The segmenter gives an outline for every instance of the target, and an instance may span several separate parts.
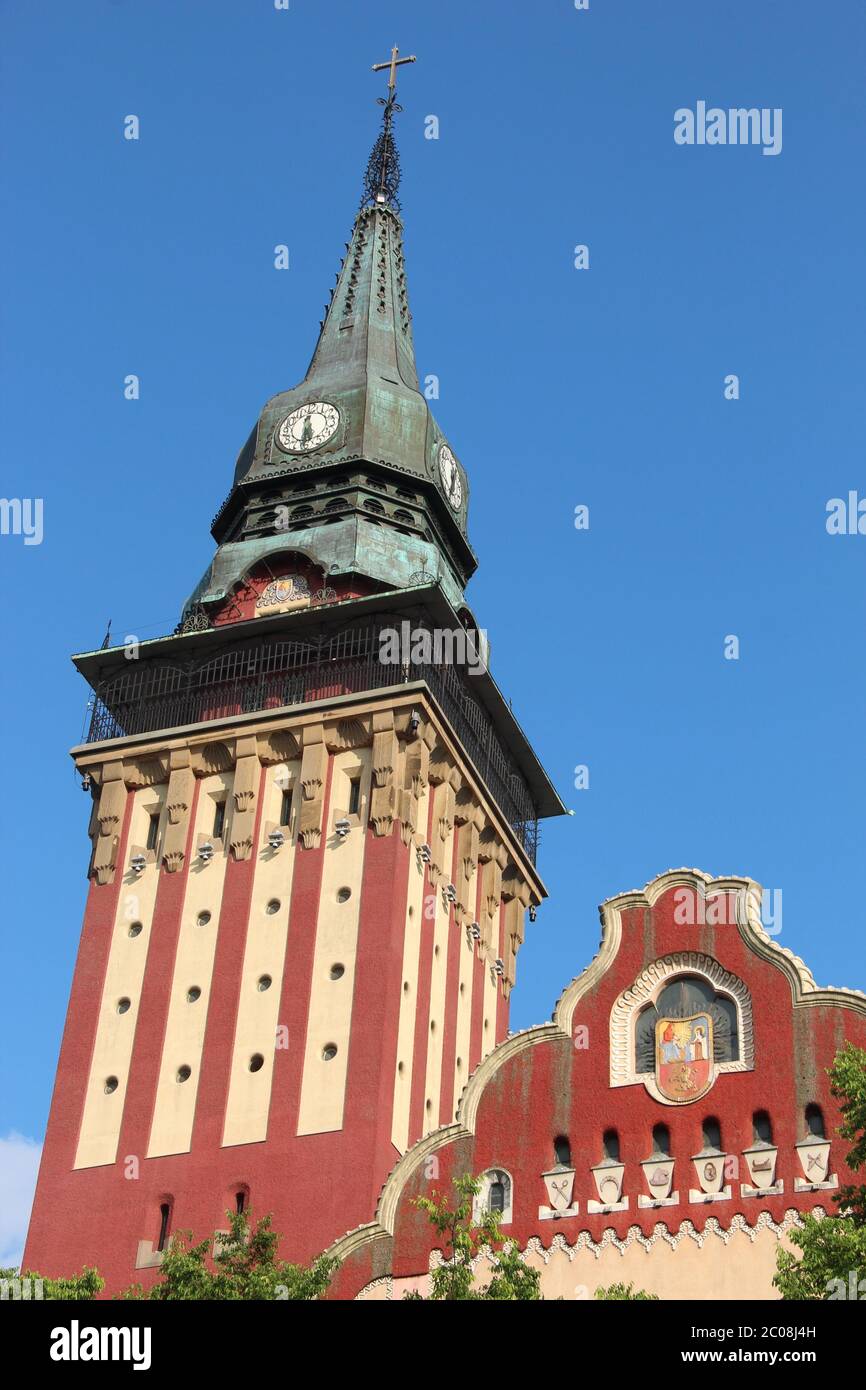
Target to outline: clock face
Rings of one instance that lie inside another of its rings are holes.
[[[318,448],[328,441],[336,432],[340,418],[339,411],[333,405],[320,401],[307,404],[293,411],[280,424],[277,434],[277,441],[282,449],[289,452],[304,453]]]
[[[439,472],[444,492],[451,506],[455,511],[459,509],[461,504],[463,491],[459,468],[452,452],[447,445],[442,445],[439,450],[438,461]]]

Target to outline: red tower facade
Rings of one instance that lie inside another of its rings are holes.
[[[563,808],[488,671],[485,640],[463,596],[476,561],[466,536],[469,479],[418,389],[390,137],[393,95],[366,179],[366,195],[305,380],[267,402],[237,462],[232,489],[213,524],[217,550],[173,634],[135,649],[105,648],[74,658],[96,695],[88,741],[72,753],[92,798],[90,888],[24,1263],[49,1276],[96,1265],[111,1292],[154,1277],[172,1229],[216,1235],[236,1207],[272,1214],[283,1257],[308,1261],[349,1229],[372,1220],[386,1175],[412,1143],[451,1119],[468,1076],[508,1031],[508,1001],[526,918],[545,894],[535,867],[538,820]]]

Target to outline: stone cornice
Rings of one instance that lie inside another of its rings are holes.
[[[298,756],[319,729],[318,741],[323,752],[373,744],[378,787],[372,822],[376,834],[389,834],[400,807],[398,778],[403,774],[397,760],[411,751],[410,776],[416,798],[426,781],[445,781],[453,793],[444,812],[446,821],[459,821],[470,803],[473,822],[483,825],[481,857],[486,857],[490,840],[502,869],[510,864],[508,879],[521,883],[520,900],[538,905],[547,895],[543,881],[482,781],[477,775],[425,681],[370,692],[329,698],[299,706],[289,706],[190,725],[160,734],[149,733],[75,747],[71,754],[80,773],[89,772],[95,784],[100,787],[108,769],[119,765],[136,770],[130,775],[139,779],[145,769],[149,785],[159,780],[156,770],[163,769],[167,780],[170,758],[182,750],[188,753],[195,776],[233,767],[240,741],[255,738],[259,760],[266,765]],[[306,778],[302,839],[310,847],[321,839],[320,797],[309,796],[313,780],[323,777],[317,764]],[[412,711],[421,714],[421,735],[413,740],[408,727]],[[376,725],[383,712],[391,718],[387,728]],[[457,796],[463,797],[458,815]]]
[[[586,1229],[576,1232],[574,1242],[569,1242],[562,1232],[557,1232],[548,1246],[537,1236],[532,1236],[518,1252],[524,1258],[530,1254],[536,1256],[546,1266],[556,1254],[562,1254],[571,1263],[581,1251],[588,1251],[598,1260],[606,1248],[614,1248],[623,1256],[632,1245],[638,1245],[648,1252],[657,1244],[664,1243],[673,1250],[689,1239],[701,1249],[710,1237],[717,1237],[727,1246],[735,1235],[742,1234],[752,1243],[763,1230],[769,1230],[779,1238],[804,1225],[802,1213],[790,1207],[778,1223],[767,1211],[760,1212],[752,1225],[742,1214],[735,1214],[727,1225],[713,1217],[709,1218],[702,1229],[697,1229],[691,1220],[685,1219],[678,1227],[671,1229],[663,1222],[658,1222],[651,1235],[646,1235],[639,1226],[632,1226],[622,1240],[612,1228],[607,1228],[598,1242]],[[359,1300],[373,1289],[385,1285],[387,1301],[393,1298],[394,1275],[379,1276],[362,1287],[354,1297]],[[488,1245],[483,1245],[469,1262],[474,1273],[479,1264],[490,1261],[494,1253]],[[440,1250],[434,1250],[430,1255],[428,1271],[418,1270],[415,1275],[428,1274],[445,1263]],[[811,1214],[821,1218],[827,1215],[825,1208],[816,1207]],[[343,1248],[343,1242],[338,1242],[328,1253],[335,1253]],[[352,1244],[347,1253],[353,1253],[364,1241]],[[350,1235],[358,1235],[371,1228],[363,1227]],[[377,1229],[380,1238],[384,1233]]]

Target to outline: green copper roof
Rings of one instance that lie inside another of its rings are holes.
[[[219,549],[188,603],[213,601],[243,577],[260,556],[283,548],[303,551],[328,573],[359,573],[391,587],[410,583],[419,570],[436,576],[455,606],[478,563],[467,537],[468,481],[456,453],[441,431],[420,388],[414,349],[403,248],[403,228],[395,200],[399,171],[387,102],[384,124],[365,177],[365,202],[358,214],[304,381],[268,400],[237,460],[231,492],[211,527]],[[325,505],[348,514],[334,530],[319,524]],[[363,492],[367,482],[382,489],[381,503]],[[301,492],[306,527],[296,523]],[[345,493],[348,464],[354,487]],[[334,488],[345,495],[327,499]]]
[[[357,459],[384,463],[388,468],[424,481],[435,489],[447,523],[466,535],[468,483],[461,468],[462,498],[456,510],[444,496],[438,465],[439,448],[447,442],[419,386],[408,301],[400,219],[389,206],[365,207],[359,213],[309,369],[301,384],[268,400],[259,419],[253,447],[241,451],[234,480],[263,481]],[[289,453],[279,446],[278,427],[294,409],[318,400],[336,407],[341,418],[336,433],[320,448],[306,454]]]

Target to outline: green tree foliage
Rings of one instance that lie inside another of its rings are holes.
[[[278,1260],[276,1254],[279,1237],[271,1228],[271,1216],[262,1217],[253,1227],[246,1214],[227,1213],[230,1231],[221,1237],[210,1268],[210,1238],[194,1245],[191,1232],[181,1232],[174,1236],[161,1264],[159,1280],[147,1290],[136,1284],[120,1296],[126,1299],[175,1300],[269,1300],[310,1301],[320,1298],[327,1290],[338,1266],[337,1260],[321,1256],[310,1269]]]
[[[822,1217],[806,1215],[802,1227],[792,1232],[791,1241],[802,1253],[800,1259],[791,1251],[778,1250],[775,1283],[785,1300],[827,1300],[866,1297],[866,1184],[845,1186],[834,1198],[841,1207],[841,1214]],[[847,1042],[828,1071],[833,1095],[841,1100],[842,1123],[839,1129],[840,1136],[854,1144],[847,1156],[848,1166],[856,1172],[866,1165],[866,1052]]]
[[[866,1050],[860,1049],[848,1042],[837,1055],[829,1072],[833,1096],[841,1100],[842,1123],[839,1129],[840,1136],[854,1145],[846,1156],[847,1165],[856,1172],[866,1166]],[[866,1226],[866,1184],[844,1186],[834,1199],[858,1226]]]
[[[85,1266],[80,1274],[64,1278],[47,1278],[30,1270],[20,1274],[14,1269],[0,1269],[0,1281],[31,1280],[31,1299],[37,1297],[33,1286],[37,1281],[41,1281],[42,1285],[41,1295],[43,1300],[52,1300],[89,1301],[95,1299],[104,1286],[104,1281],[99,1275],[97,1270]]]
[[[626,1284],[622,1283],[615,1283],[609,1286],[597,1288],[594,1296],[596,1300],[607,1301],[659,1301],[658,1295],[641,1290],[634,1290],[633,1283]]]
[[[540,1299],[540,1273],[524,1263],[514,1242],[502,1240],[498,1213],[486,1212],[477,1221],[473,1217],[473,1199],[480,1190],[480,1180],[469,1175],[453,1179],[457,1201],[454,1207],[434,1193],[433,1198],[421,1197],[415,1199],[417,1206],[426,1213],[442,1244],[445,1262],[432,1271],[430,1300],[519,1301]],[[492,1252],[493,1273],[489,1284],[483,1289],[475,1289],[472,1262],[485,1246]],[[404,1298],[413,1301],[424,1301],[420,1293],[409,1293]]]
[[[792,1232],[791,1240],[803,1253],[799,1259],[793,1252],[780,1250],[777,1255],[777,1272],[773,1281],[785,1300],[824,1300],[849,1297],[852,1272],[855,1284],[864,1279],[863,1297],[866,1288],[866,1226],[858,1225],[848,1216],[828,1216],[821,1218],[807,1214],[802,1227]]]

